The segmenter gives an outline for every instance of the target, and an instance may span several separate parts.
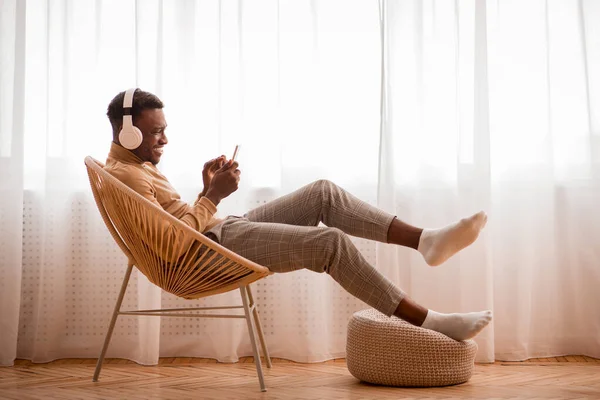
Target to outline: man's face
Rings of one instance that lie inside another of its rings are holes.
[[[142,111],[141,115],[137,119],[135,124],[141,131],[143,135],[143,141],[137,149],[131,151],[145,162],[150,162],[155,165],[158,164],[163,153],[163,148],[168,142],[165,132],[167,125],[162,109],[147,109]]]

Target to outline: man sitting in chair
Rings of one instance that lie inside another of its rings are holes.
[[[316,272],[326,272],[348,292],[388,316],[394,315],[412,324],[440,332],[456,340],[464,340],[474,337],[492,320],[491,311],[446,314],[428,310],[414,301],[365,260],[348,235],[409,247],[420,252],[428,265],[435,266],[441,264],[456,253],[474,242],[488,219],[483,211],[440,229],[422,229],[406,224],[394,216],[365,203],[328,180],[319,180],[250,211],[242,217],[231,216],[220,220],[214,216],[221,201],[237,190],[241,172],[238,163],[221,156],[204,163],[203,174],[204,188],[192,206],[185,202],[156,167],[168,142],[165,132],[167,125],[163,111],[163,103],[156,95],[137,89],[118,94],[109,104],[107,114],[113,129],[113,140],[105,169],[131,188],[178,219],[234,252],[275,272],[282,273],[306,268]],[[327,227],[318,227],[320,221]]]

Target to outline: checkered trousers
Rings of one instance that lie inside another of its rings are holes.
[[[205,233],[219,242],[225,247],[277,273],[289,272],[305,268],[317,272],[326,272],[348,292],[388,316],[392,314],[405,294],[382,274],[366,261],[347,235],[351,235],[386,243],[388,229],[394,217],[366,203],[329,181],[319,180],[250,211],[242,217],[229,217],[220,224]],[[318,228],[319,221],[327,226]]]

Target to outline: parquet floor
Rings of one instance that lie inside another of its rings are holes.
[[[99,382],[91,381],[96,359],[66,359],[44,364],[36,364],[18,359],[15,366],[0,368],[0,398],[5,399],[223,399],[396,399],[402,398],[429,399],[445,398],[492,399],[600,399],[600,360],[582,356],[567,356],[544,359],[532,359],[525,362],[497,362],[493,364],[476,364],[472,379],[465,384],[442,388],[397,388],[376,386],[360,382],[348,373],[344,359],[312,364],[301,364],[274,358],[272,370],[265,368],[265,376],[268,392],[260,392],[254,364],[250,356],[235,364],[224,364],[208,359],[182,358],[163,358],[157,366],[142,366],[126,360],[108,359],[103,367]]]

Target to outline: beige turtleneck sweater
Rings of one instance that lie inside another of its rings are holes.
[[[222,221],[214,216],[217,210],[216,206],[207,198],[199,195],[193,206],[181,200],[180,196],[161,172],[151,162],[144,162],[132,152],[113,142],[106,162],[105,170],[132,189],[197,231],[204,232],[213,227]]]

